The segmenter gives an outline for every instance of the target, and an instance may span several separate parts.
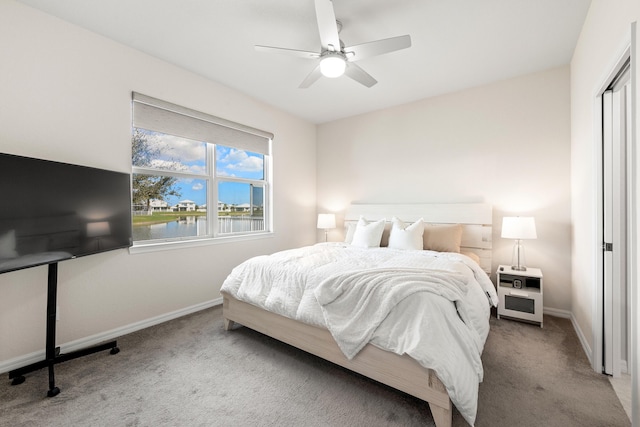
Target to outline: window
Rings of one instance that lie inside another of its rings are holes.
[[[269,232],[270,192],[269,170],[271,134],[234,123],[139,94],[133,93],[132,178],[133,241],[142,244],[202,239]]]

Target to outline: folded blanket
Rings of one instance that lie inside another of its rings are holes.
[[[321,307],[328,328],[342,351],[348,359],[352,359],[369,341],[377,328],[400,301],[418,292],[427,292],[438,295],[456,304],[461,321],[465,321],[466,313],[462,300],[467,291],[467,285],[463,275],[450,272],[412,268],[387,268],[341,273],[325,279],[315,290],[315,296]]]

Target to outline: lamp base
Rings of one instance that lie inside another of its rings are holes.
[[[526,267],[524,266],[525,262],[525,251],[520,239],[517,239],[515,243],[513,248],[512,259],[512,264],[511,268],[515,271],[526,271]]]

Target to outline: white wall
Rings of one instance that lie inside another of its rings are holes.
[[[598,132],[600,132],[596,115],[596,98],[606,79],[631,41],[631,22],[637,20],[640,14],[640,3],[636,0],[593,0],[571,62],[571,118],[572,218],[573,229],[572,240],[572,293],[573,311],[576,321],[586,340],[589,347],[588,351],[592,354],[594,342],[592,334],[596,284],[597,280],[594,266],[601,253],[601,238],[596,234],[598,202],[596,177],[598,177],[600,165],[597,156]]]
[[[0,151],[126,172],[131,170],[130,131],[131,115],[130,106],[131,90],[274,133],[274,202],[275,234],[272,238],[153,253],[130,255],[126,249],[60,263],[59,275],[59,301],[58,344],[69,342],[217,299],[222,282],[233,266],[251,256],[315,242],[316,183],[315,158],[315,126],[230,89],[13,1],[3,0],[0,4]],[[0,275],[0,363],[44,349],[46,266]]]
[[[528,266],[542,267],[544,275],[544,308],[568,312],[571,308],[570,215],[570,128],[569,67],[558,68],[460,92],[432,98],[318,126],[317,153],[318,211],[334,211],[340,216],[350,202],[404,203],[419,202],[487,202],[494,206],[493,253],[494,271],[498,264],[510,264],[513,242],[500,238],[502,217],[515,214],[534,215],[539,239],[525,242]],[[341,229],[331,231],[330,239],[341,239]]]
[[[635,167],[635,179],[634,208],[636,215],[633,219],[633,225],[635,232],[631,239],[632,243],[632,263],[632,278],[633,282],[630,296],[632,312],[631,319],[631,361],[630,370],[632,378],[632,425],[640,425],[640,315],[638,311],[640,307],[640,290],[638,286],[638,274],[640,266],[640,252],[638,248],[640,240],[640,231],[638,227],[640,223],[638,204],[640,197],[640,176],[637,169],[640,164],[640,150],[637,146],[640,142],[640,86],[640,41],[640,23],[636,20],[633,25],[632,69],[636,69],[631,83],[635,88],[632,101],[635,117],[632,127],[635,156],[632,156]]]
[[[600,255],[601,240],[596,233],[598,198],[593,184],[600,168],[597,153],[599,127],[596,112],[595,101],[599,91],[622,54],[631,43],[631,23],[640,19],[640,3],[636,0],[593,0],[571,62],[572,198],[573,226],[572,263],[573,267],[572,290],[573,312],[578,326],[586,339],[592,362],[596,362],[593,331],[597,320],[594,316],[598,280],[593,266]],[[640,424],[640,382],[639,357],[640,327],[637,312],[640,302],[636,276],[630,285],[633,293],[631,312],[633,313],[631,329],[632,337],[632,408],[634,425]],[[638,146],[638,126],[640,119],[638,108],[640,69],[637,67],[640,51],[637,47],[633,53],[636,67],[633,93],[635,104],[634,138],[636,185],[636,196],[633,208],[636,214],[634,221],[638,224],[638,205],[640,184],[637,173],[640,157]],[[632,239],[637,246],[639,234],[637,228]],[[635,256],[635,271],[640,260],[636,251]]]

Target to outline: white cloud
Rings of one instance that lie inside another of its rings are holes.
[[[189,162],[200,161],[204,163],[206,155],[206,143],[192,140],[172,135],[160,134],[156,134],[154,138],[159,149],[161,149],[162,157],[172,159],[178,159],[184,162]]]
[[[206,166],[197,164],[195,165],[191,165],[189,166],[189,170],[191,173],[205,175],[206,173]]]
[[[151,161],[151,167],[158,169],[176,171],[188,171],[190,170],[189,166],[185,165],[182,163],[176,161],[172,161],[156,159]]]
[[[192,186],[192,190],[198,191],[203,189],[204,187],[205,186],[201,183],[197,183]]]
[[[260,157],[247,155],[247,153],[239,150],[231,149],[227,155],[219,161],[228,164],[224,167],[229,170],[248,172],[258,172],[263,170],[263,159]]]

